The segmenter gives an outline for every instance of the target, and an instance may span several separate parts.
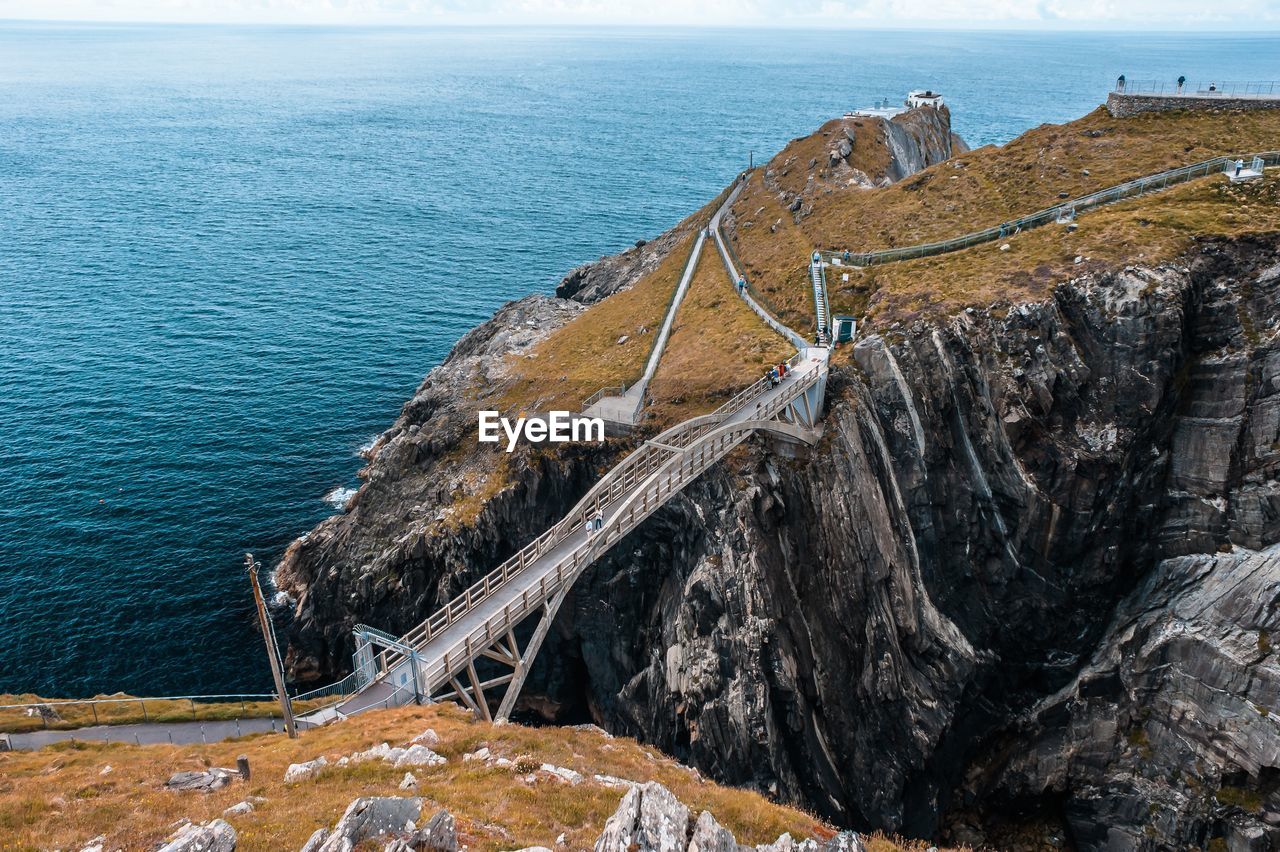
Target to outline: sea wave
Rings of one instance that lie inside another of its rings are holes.
[[[347,502],[356,492],[356,488],[344,486],[337,486],[325,494],[323,499],[339,511],[344,510]]]

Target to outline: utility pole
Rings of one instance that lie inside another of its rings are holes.
[[[285,687],[283,671],[280,660],[273,627],[258,580],[258,566],[251,553],[246,553],[245,560],[257,609],[269,661],[275,685],[281,704],[285,727],[290,738],[296,738],[297,733],[292,711],[291,702]]]
[[[753,169],[753,161],[754,151],[750,149],[749,154],[749,170]]]

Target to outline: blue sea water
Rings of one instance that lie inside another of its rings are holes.
[[[1069,119],[1097,106],[1115,76],[1237,80],[1275,77],[1276,36],[1219,36],[670,30],[391,30],[0,24],[0,690],[68,696],[123,690],[144,694],[268,690],[269,682],[241,562],[247,549],[271,564],[291,539],[335,510],[325,496],[355,484],[356,450],[390,422],[416,385],[459,336],[509,298],[551,290],[567,268],[660,232],[717,193],[754,153],[757,162],[829,117],[921,85],[942,90],[953,107],[957,130],[972,144],[1000,143],[1039,123]]]

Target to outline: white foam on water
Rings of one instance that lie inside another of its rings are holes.
[[[325,495],[323,499],[339,511],[344,510],[347,502],[356,492],[357,489],[351,487],[339,486],[332,489]]]
[[[381,436],[380,433],[371,437],[363,444],[356,449],[354,454],[358,457],[367,458],[372,451],[375,445]]]

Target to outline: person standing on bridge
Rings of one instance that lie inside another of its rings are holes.
[[[1241,159],[1237,159],[1234,164],[1235,170],[1235,175],[1238,177],[1243,169],[1244,165],[1244,161]]]

